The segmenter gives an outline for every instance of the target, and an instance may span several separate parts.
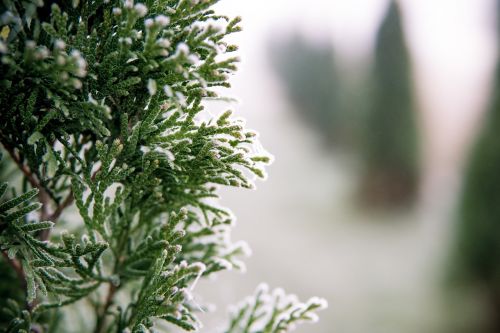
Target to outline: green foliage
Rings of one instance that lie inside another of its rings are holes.
[[[500,216],[500,208],[497,203],[500,197],[500,180],[496,181],[498,177],[496,167],[500,161],[500,146],[496,139],[496,130],[500,122],[498,107],[500,99],[496,96],[481,133],[473,150],[466,174],[460,208],[460,233],[461,259],[466,265],[471,274],[479,279],[500,285],[498,278],[500,274],[500,267],[498,260],[500,253],[499,235],[500,227],[498,223],[498,216]]]
[[[257,288],[254,296],[249,298],[244,301],[234,310],[229,326],[225,333],[272,333],[287,332],[295,327],[299,323],[307,321],[310,322],[315,322],[319,319],[314,312],[326,308],[326,300],[315,297],[312,298],[305,303],[301,303],[294,295],[286,295],[282,289],[275,289],[270,293],[267,285],[263,284]]]
[[[26,290],[25,303],[10,301],[5,306],[11,322],[0,322],[0,328],[10,331],[56,331],[62,316],[61,307],[83,300],[95,310],[94,332],[153,332],[156,321],[163,320],[189,331],[199,328],[195,313],[198,308],[190,292],[198,279],[221,270],[243,267],[238,257],[245,253],[245,243],[230,242],[231,212],[216,203],[218,185],[253,188],[253,177],[265,178],[264,167],[271,159],[255,151],[256,136],[228,111],[214,118],[206,109],[222,87],[229,87],[228,76],[235,71],[238,58],[231,55],[238,48],[225,42],[226,35],[239,31],[239,18],[232,19],[216,14],[212,7],[218,0],[149,0],[136,4],[131,1],[8,1],[0,5],[0,141],[22,178],[20,195],[5,183],[1,184],[0,218],[0,246],[5,259],[17,275],[17,283]]]
[[[17,280],[16,273],[10,268],[6,258],[4,257],[0,257],[0,279],[2,282],[0,285],[0,310],[0,323],[8,323],[14,314],[10,313],[7,313],[5,309],[7,309],[9,303],[17,304],[18,303],[22,303],[24,300],[24,293]],[[17,311],[16,316],[17,318]]]
[[[373,92],[372,105],[367,112],[364,128],[360,129],[365,135],[363,149],[363,156],[365,168],[361,187],[362,195],[368,204],[387,206],[410,203],[415,196],[418,179],[418,138],[412,91],[409,54],[406,46],[399,7],[395,1],[391,1],[388,11],[379,29],[377,37],[373,75]]]
[[[457,214],[457,231],[453,251],[454,266],[451,275],[461,288],[466,287],[477,287],[479,291],[484,291],[491,315],[487,324],[491,326],[491,331],[498,331],[500,327],[500,207],[500,177],[497,171],[500,164],[500,143],[498,139],[498,129],[500,125],[500,63],[497,63],[495,78],[492,90],[493,94],[481,129],[471,151],[465,173],[464,181]],[[497,23],[497,38],[500,38],[500,22]],[[500,2],[497,2],[497,13],[500,9]]]
[[[52,228],[54,223],[50,221],[36,221],[29,218],[29,214],[41,207],[41,203],[30,203],[31,199],[38,194],[37,188],[24,193],[0,204],[0,212],[2,233],[0,237],[1,250],[6,253],[9,259],[17,258],[21,265],[26,283],[26,300],[30,306],[43,309],[71,303],[87,295],[96,289],[105,278],[100,276],[100,270],[96,265],[100,256],[107,247],[107,243],[99,242],[92,242],[82,236],[83,243],[79,244],[75,243],[75,236],[71,234],[63,234],[63,242],[58,245],[38,239],[36,234],[44,230]],[[41,292],[49,301],[35,306],[33,302]],[[4,195],[8,186],[5,182],[0,187],[0,194]]]

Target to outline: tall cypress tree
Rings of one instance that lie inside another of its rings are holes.
[[[399,6],[396,1],[391,1],[390,5],[377,34],[374,69],[373,70],[373,93],[364,124],[364,143],[362,148],[364,167],[361,186],[361,196],[369,204],[392,206],[408,203],[414,198],[417,188],[418,172],[417,134],[410,69],[410,60],[403,31]]]
[[[487,293],[487,297],[491,311],[491,320],[488,324],[490,332],[500,332],[500,172],[500,141],[498,137],[500,126],[500,61],[497,61],[492,98],[484,120],[483,126],[472,149],[466,170],[461,197],[459,201],[456,261],[458,265],[459,277],[479,287]],[[500,22],[497,22],[497,37],[500,41]],[[497,5],[497,13],[500,13],[500,1]]]

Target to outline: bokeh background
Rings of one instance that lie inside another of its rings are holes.
[[[250,128],[258,129],[264,147],[276,157],[266,182],[258,184],[258,191],[224,190],[222,201],[239,219],[233,238],[247,240],[253,249],[246,273],[229,272],[199,284],[197,299],[216,304],[215,314],[204,315],[205,332],[215,332],[224,320],[227,306],[253,291],[259,282],[266,281],[273,287],[280,286],[304,299],[314,295],[325,297],[329,303],[318,324],[301,326],[296,332],[350,333],[473,332],[500,332],[500,138],[500,119],[497,42],[500,38],[498,0],[402,0],[397,2],[384,0],[221,0],[219,8],[223,13],[242,16],[244,31],[234,35],[242,60],[239,73],[233,78],[230,94],[238,97],[242,103],[234,106]]]

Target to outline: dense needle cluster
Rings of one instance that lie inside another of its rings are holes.
[[[62,310],[66,305],[82,306],[81,315],[91,318],[93,332],[152,332],[159,319],[191,331],[201,327],[194,314],[201,309],[190,294],[197,280],[221,270],[243,267],[238,257],[247,252],[245,243],[231,242],[230,234],[233,218],[229,211],[216,203],[218,185],[252,188],[254,176],[264,178],[263,168],[271,159],[256,146],[256,133],[247,129],[228,111],[215,116],[206,111],[208,101],[221,98],[215,91],[229,86],[228,75],[235,71],[238,58],[231,55],[238,48],[226,42],[224,37],[240,30],[239,19],[217,15],[212,8],[218,0],[145,0],[141,3],[107,0],[79,1],[5,0],[0,7],[0,139],[4,150],[3,164],[16,166],[9,176],[2,174],[0,209],[0,247],[6,269],[0,273],[3,285],[16,272],[16,284],[25,291],[25,300],[2,299],[3,314],[0,329],[9,332],[61,332]],[[264,312],[282,316],[266,323],[264,331],[254,325],[255,310],[252,315],[235,317],[227,332],[284,332],[297,321],[314,319],[312,311],[324,307],[323,301],[311,301],[305,304],[292,300],[283,311],[277,302]],[[262,290],[253,302],[260,302]],[[85,313],[89,304],[93,311]]]

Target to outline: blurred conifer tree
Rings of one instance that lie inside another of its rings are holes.
[[[411,203],[416,195],[418,179],[418,159],[417,130],[412,92],[412,80],[410,70],[410,59],[405,40],[398,3],[392,0],[377,34],[374,69],[373,70],[373,93],[361,131],[364,136],[361,149],[364,169],[360,189],[363,202],[371,206],[394,207]]]
[[[269,48],[271,63],[284,87],[285,91],[293,105],[293,110],[299,113],[301,117],[317,130],[319,134],[325,139],[325,144],[337,147],[351,147],[355,140],[353,112],[348,113],[344,106],[346,98],[346,78],[341,73],[332,43],[328,42],[316,43],[296,32],[284,40],[275,38],[271,40]]]
[[[473,147],[465,173],[465,177],[461,197],[459,201],[457,247],[455,258],[460,279],[470,282],[486,292],[492,319],[488,324],[488,332],[500,332],[500,171],[500,141],[498,137],[500,126],[500,61],[497,61],[492,97],[481,130]],[[497,22],[497,37],[500,41],[500,22]],[[497,1],[497,13],[500,13],[500,1]]]

